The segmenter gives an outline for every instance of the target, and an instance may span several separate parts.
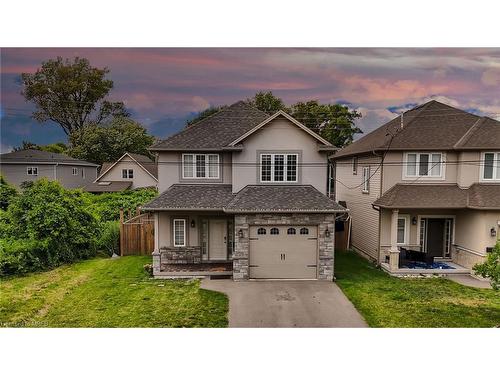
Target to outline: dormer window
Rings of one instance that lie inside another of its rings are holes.
[[[405,153],[404,173],[405,177],[414,177],[419,178],[423,177],[432,178],[443,178],[443,155],[440,153]]]
[[[182,179],[219,179],[219,154],[182,154]]]
[[[298,182],[298,154],[281,154],[283,153],[269,154],[265,153],[260,155],[260,182],[272,182],[277,183]]]

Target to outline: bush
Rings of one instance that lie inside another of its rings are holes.
[[[473,268],[476,274],[486,278],[489,278],[492,288],[496,290],[500,290],[500,241],[498,241],[492,252],[488,254],[487,258],[485,262],[481,264],[476,264]]]
[[[98,250],[102,250],[106,252],[110,257],[114,254],[119,254],[119,244],[120,230],[120,226],[119,222],[115,221],[108,221],[100,224],[100,233],[97,239],[96,245]]]
[[[18,195],[18,193],[15,187],[7,183],[5,179],[1,174],[0,176],[0,209],[2,210],[6,210],[10,202],[14,197]]]
[[[44,259],[48,253],[48,249],[43,241],[30,240],[0,239],[0,277],[16,274],[19,274],[36,271],[47,267],[47,263]]]

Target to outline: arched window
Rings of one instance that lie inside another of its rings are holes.
[[[277,228],[271,228],[270,233],[272,235],[278,235],[279,233],[279,229]]]
[[[301,228],[300,230],[300,234],[303,235],[308,235],[309,233],[309,232],[308,228]]]
[[[265,235],[266,233],[266,229],[261,227],[261,228],[258,229],[257,232],[258,235]]]
[[[288,228],[287,233],[289,235],[295,235],[296,233],[296,229],[294,228]]]

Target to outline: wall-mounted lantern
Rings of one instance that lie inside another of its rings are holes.
[[[417,225],[417,219],[414,215],[414,217],[412,217],[412,225]]]
[[[244,234],[243,236],[243,231],[244,230],[240,229],[238,231],[238,238],[243,238]]]
[[[190,224],[191,228],[195,228],[196,223],[194,219],[192,219]]]
[[[325,230],[325,237],[329,238],[330,236],[330,232],[328,228]]]
[[[496,229],[493,227],[490,229],[490,233],[491,237],[496,237],[497,233]]]

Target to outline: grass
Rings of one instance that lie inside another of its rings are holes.
[[[500,325],[500,292],[492,290],[467,287],[443,278],[398,278],[390,276],[353,252],[336,252],[336,269],[337,283],[362,315],[371,327],[492,327]]]
[[[200,289],[198,281],[152,280],[143,269],[143,265],[151,262],[151,257],[130,256],[117,259],[93,259],[58,268],[51,271],[0,280],[0,325],[4,327],[223,327],[227,326],[228,299],[224,294]]]

